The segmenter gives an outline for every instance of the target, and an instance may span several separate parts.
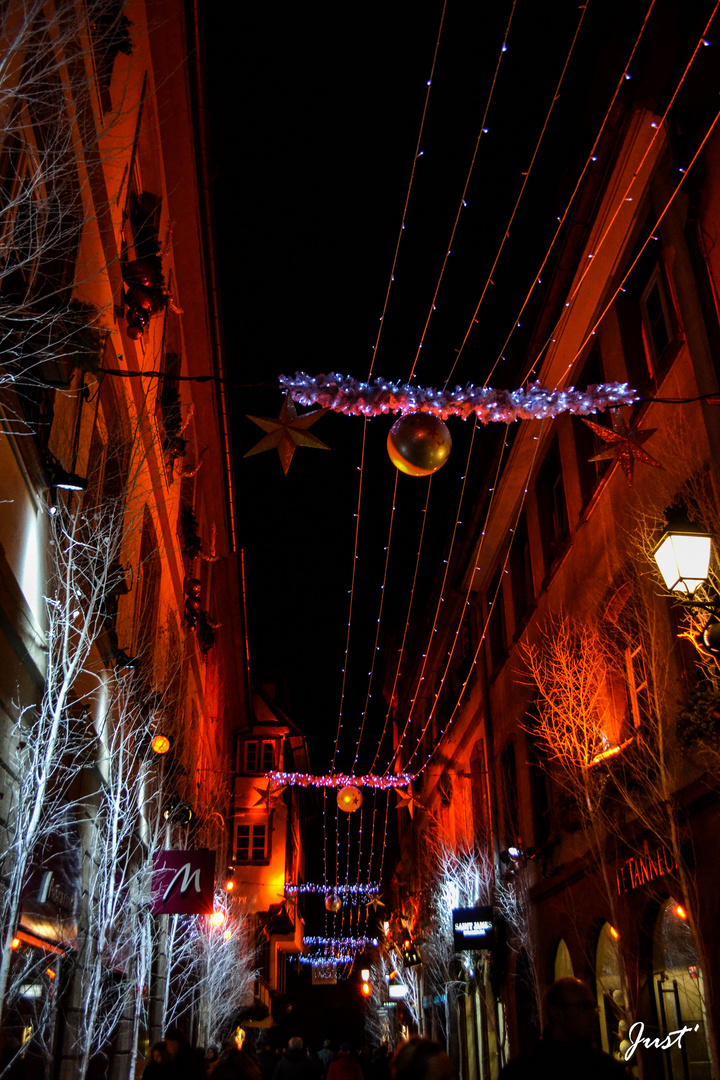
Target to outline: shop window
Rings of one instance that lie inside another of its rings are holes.
[[[569,535],[568,518],[558,441],[554,438],[546,455],[536,480],[536,491],[545,569],[547,573],[561,550]]]
[[[605,1052],[617,1057],[620,1052],[620,1043],[627,1029],[627,1001],[621,974],[621,963],[617,931],[607,922],[601,927],[596,953],[596,989],[600,1018],[602,1048]]]
[[[554,964],[554,979],[557,980],[563,978],[574,977],[574,972],[572,962],[569,951],[564,939],[561,939],[557,946]]]
[[[267,824],[248,824],[242,823],[237,825],[236,834],[235,857],[236,863],[262,863],[267,861]]]
[[[653,945],[653,985],[658,1028],[661,1040],[671,1032],[686,1028],[686,1034],[680,1042],[663,1051],[654,1051],[661,1060],[666,1080],[704,1080],[711,1075],[705,1022],[706,1008],[702,975],[697,950],[684,908],[676,899],[669,899],[662,908],[656,924]]]

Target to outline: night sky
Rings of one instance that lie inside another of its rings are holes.
[[[313,773],[330,771],[340,708],[342,668],[348,669],[336,771],[363,773],[372,762],[387,711],[382,675],[395,669],[423,522],[426,526],[410,622],[427,626],[427,604],[457,515],[463,474],[470,476],[470,502],[482,497],[482,473],[506,431],[496,424],[478,430],[466,469],[472,424],[452,419],[453,454],[433,481],[428,513],[423,513],[429,482],[400,475],[385,589],[383,579],[395,472],[385,450],[390,417],[368,421],[357,556],[354,547],[363,420],[329,413],[310,429],[332,449],[298,449],[285,478],[276,452],[242,457],[263,435],[246,414],[277,417],[284,399],[274,382],[279,374],[336,372],[367,379],[380,324],[413,167],[414,175],[373,373],[405,382],[412,370],[446,253],[450,253],[415,372],[415,382],[426,387],[469,382],[507,388],[519,386],[533,364],[528,346],[545,293],[539,285],[517,327],[518,315],[619,83],[621,97],[653,107],[677,71],[671,49],[665,69],[651,22],[648,32],[656,62],[650,77],[644,69],[645,45],[625,67],[650,3],[607,0],[498,3],[367,3],[360,5],[227,5],[208,0],[204,4],[217,234],[228,376],[249,387],[231,392],[240,538],[246,554],[251,658],[255,678],[276,682],[280,703],[308,736]],[[654,13],[699,36],[712,5],[656,0]],[[374,657],[375,665],[363,741],[357,763],[354,757]],[[353,564],[356,574],[349,653],[345,652]],[[316,880],[312,854],[322,850],[310,828],[308,880]],[[475,152],[476,157],[455,237],[449,242]],[[543,277],[547,285],[559,256],[556,250]],[[384,599],[379,641],[375,644],[381,595]],[[384,743],[377,773],[390,757]],[[527,187],[512,217],[527,172]]]
[[[235,390],[231,397],[240,531],[248,572],[251,655],[255,674],[285,684],[284,707],[309,736],[314,772],[328,770],[338,721],[351,574],[355,560],[356,582],[338,769],[350,771],[374,653],[377,661],[364,745],[373,752],[386,710],[379,677],[392,662],[405,619],[428,482],[400,475],[379,648],[375,640],[395,471],[384,449],[391,418],[368,422],[357,560],[353,558],[363,420],[329,413],[310,429],[332,450],[299,449],[285,478],[275,451],[246,459],[242,457],[263,435],[246,415],[278,416],[283,399],[274,383],[279,373],[334,371],[366,379],[373,354],[413,167],[415,172],[373,373],[405,381],[412,370],[473,157],[478,154],[414,377],[424,387],[469,382],[516,387],[529,370],[528,343],[542,296],[541,286],[517,326],[518,315],[618,83],[625,96],[654,88],[643,73],[644,46],[622,77],[648,5],[609,0],[497,3],[369,3],[361,5],[223,5],[208,0],[204,5],[216,213],[228,375],[251,388]],[[434,479],[412,616],[421,618],[457,510],[472,424],[450,421],[454,447],[449,462]],[[654,18],[661,10],[700,33],[711,6],[657,0]],[[502,433],[491,424],[475,437],[470,474],[480,476]],[[511,216],[527,171],[531,174],[511,225]],[[672,73],[659,67],[652,76],[658,86]],[[427,101],[419,157],[415,152]],[[430,94],[427,87],[440,34]],[[566,60],[566,73],[548,118]],[[472,316],[485,289],[475,325]]]

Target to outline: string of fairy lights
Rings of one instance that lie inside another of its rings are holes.
[[[351,824],[348,820],[347,827],[347,842],[346,851],[347,855],[346,872],[346,880],[349,880],[350,863]],[[336,843],[336,851],[335,855],[336,871],[339,870],[340,856],[340,830],[336,827],[335,833]],[[354,563],[356,562],[357,542],[357,535],[359,534],[360,520],[360,507],[361,495],[359,494],[357,518],[356,519],[356,538]],[[362,848],[362,826],[363,816],[361,813],[359,820],[357,842],[358,847]],[[360,744],[364,727],[364,722],[361,722],[360,729],[356,751],[355,758],[356,762],[360,751]],[[363,438],[363,451],[360,469],[361,476],[360,489],[362,486],[362,477],[364,465],[364,457],[365,441]],[[403,215],[403,220],[400,232],[400,239],[404,228],[405,222],[404,220],[407,208],[407,200],[406,205]],[[374,661],[369,674],[369,687],[371,686],[374,669]],[[500,52],[502,56],[507,50],[506,40],[503,41]],[[379,334],[382,329],[384,321],[384,312],[380,322]],[[373,351],[373,364],[377,353],[377,343],[376,347]],[[354,584],[356,567],[353,565],[353,586]],[[572,51],[577,35],[577,30],[570,50]],[[342,715],[338,727],[338,733],[342,725]],[[384,854],[385,848],[385,842],[383,838],[382,850]],[[378,630],[375,632],[379,634],[380,619],[378,619]],[[391,275],[391,282],[394,281],[394,271]],[[411,378],[415,368],[415,363],[411,371]],[[325,834],[327,837],[327,824],[325,824]],[[345,661],[347,670],[347,650]],[[431,307],[431,315],[434,308],[434,303]],[[567,63],[567,58],[563,69],[565,70]],[[371,842],[374,848],[374,836]],[[546,119],[546,123],[543,127],[543,132],[548,121]],[[343,673],[343,677],[345,677],[346,669]],[[370,689],[368,689],[368,697],[369,699]],[[396,504],[393,498],[393,507]],[[449,248],[445,258],[447,259]],[[325,809],[328,805],[325,801]],[[371,848],[371,859],[372,857],[372,846]]]
[[[391,413],[427,412],[445,419],[450,416],[508,423],[523,418],[546,420],[565,412],[580,414],[633,403],[638,397],[626,384],[604,384],[582,390],[556,385],[548,389],[530,381],[541,359],[545,361],[596,258],[610,236],[613,224],[633,198],[632,187],[663,131],[671,107],[700,50],[710,44],[705,36],[720,4],[719,0],[661,118],[652,121],[653,133],[631,183],[617,201],[545,344],[529,362],[525,385],[516,391],[496,391],[484,386],[447,387],[488,293],[488,283],[503,253],[506,230],[460,347],[456,352],[444,386],[439,391],[411,385],[442,282],[451,245],[446,251],[407,383],[371,378],[388,307],[420,149],[432,78],[428,80],[424,110],[391,271],[366,383],[342,375],[312,376],[302,373],[281,377],[280,384],[296,401],[363,417],[363,431],[339,714],[330,774],[318,777],[290,773],[272,774],[272,782],[323,788],[324,871],[322,885],[287,885],[288,896],[314,892],[328,900],[340,899],[339,908],[328,907],[328,920],[339,920],[344,930],[306,939],[306,944],[323,950],[299,962],[336,967],[351,963],[356,952],[375,940],[362,932],[369,898],[378,898],[386,848],[390,790],[406,789],[428,766],[450,730],[485,642],[503,573],[478,633],[478,643],[453,708],[448,704],[443,728],[434,732],[431,747],[426,742],[461,635],[464,616],[471,603],[472,573],[458,608],[458,621],[449,630],[442,670],[433,699],[418,733],[412,722],[423,674],[435,645],[433,641],[447,585],[448,567],[459,526],[474,443],[473,432],[460,488],[445,570],[414,693],[410,690],[404,726],[383,772],[375,772],[397,697],[429,511],[432,477],[428,482],[406,618],[383,726],[368,775],[356,775],[367,723],[380,645],[398,493],[397,474],[391,503],[372,654],[351,769],[348,773],[335,772],[342,755],[341,745],[355,592],[357,588],[367,417]],[[629,67],[647,27],[655,0],[651,1],[598,132],[517,317],[490,372],[497,368],[546,266],[588,169],[597,161],[597,151],[605,126],[624,84],[631,76]],[[718,112],[630,268],[563,373],[568,375],[618,295],[692,169],[720,116]],[[510,217],[511,225],[525,191],[586,13],[583,5],[547,116]],[[339,828],[342,803],[328,799],[328,789],[366,789],[368,799],[349,810]],[[513,3],[483,119],[482,136],[515,11]],[[451,244],[458,227],[480,141],[479,135],[463,190],[463,198],[452,227]],[[501,571],[505,571],[524,502],[514,512]],[[330,865],[328,816],[335,805],[334,867]],[[494,491],[491,487],[484,513],[486,525],[493,508]],[[526,495],[540,440],[539,435],[526,477]],[[479,563],[486,534],[482,527],[475,559]],[[434,73],[445,11],[444,7],[433,60]],[[499,476],[505,443],[496,462]],[[377,879],[374,885],[362,884],[362,878]]]

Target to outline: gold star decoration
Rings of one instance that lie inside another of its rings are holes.
[[[318,409],[298,417],[294,404],[288,392],[278,418],[268,418],[248,415],[248,419],[252,421],[267,433],[258,443],[247,452],[244,457],[252,456],[267,450],[277,449],[283,470],[286,476],[296,448],[300,446],[329,449],[327,445],[313,435],[308,433],[307,429],[328,410]]]
[[[253,787],[259,797],[254,804],[255,807],[265,805],[268,811],[274,808],[280,800],[281,793],[285,790],[286,785],[279,787],[274,787],[269,782],[267,788]]]
[[[617,459],[631,488],[632,486],[634,459],[662,469],[659,462],[642,449],[642,445],[657,429],[638,430],[631,432],[618,410],[611,410],[612,430],[597,424],[583,417],[583,421],[604,441],[609,444],[607,448],[588,460],[593,461]]]
[[[379,896],[366,902],[366,907],[368,910],[371,906],[376,912],[379,907],[386,907],[382,901]]]

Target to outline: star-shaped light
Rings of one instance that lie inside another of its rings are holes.
[[[588,460],[593,461],[616,459],[625,473],[628,484],[632,487],[634,459],[656,467],[663,468],[659,462],[641,448],[643,443],[655,433],[656,429],[637,430],[631,433],[626,424],[624,419],[618,410],[611,410],[612,431],[583,417],[583,421],[604,441],[608,443],[608,447]]]
[[[366,902],[366,907],[368,910],[371,906],[377,913],[377,908],[385,906],[379,896]]]
[[[248,415],[248,419],[252,421],[267,433],[260,441],[246,453],[244,457],[252,456],[270,449],[277,449],[284,473],[287,474],[295,449],[299,446],[329,449],[327,445],[313,435],[308,433],[307,429],[328,410],[318,409],[298,417],[296,409],[289,394],[286,395],[279,417],[275,418],[267,418]]]

